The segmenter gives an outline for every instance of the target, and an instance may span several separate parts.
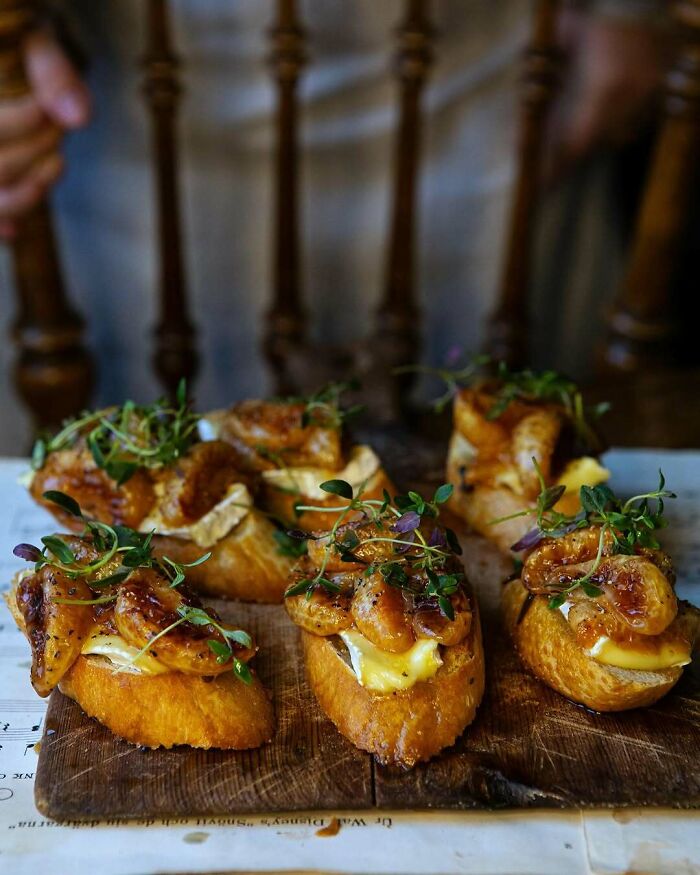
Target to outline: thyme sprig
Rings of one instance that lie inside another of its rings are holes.
[[[35,574],[47,565],[60,571],[70,579],[91,578],[87,582],[91,588],[99,590],[123,582],[135,568],[153,568],[169,579],[171,588],[178,587],[185,579],[185,569],[199,565],[209,559],[211,552],[206,553],[192,563],[178,563],[166,556],[159,558],[154,556],[152,550],[152,540],[155,530],[148,533],[141,533],[125,526],[113,526],[85,517],[77,501],[64,493],[52,490],[44,493],[43,498],[82,521],[85,526],[80,537],[89,538],[99,555],[91,562],[81,562],[69,545],[60,536],[52,535],[42,537],[43,548],[24,543],[16,546],[13,551],[14,555],[34,563]],[[117,596],[109,596],[96,601],[65,599],[56,599],[57,603],[102,603]],[[114,560],[116,565],[107,575],[100,577],[94,576]]]
[[[43,550],[32,544],[18,544],[13,551],[14,555],[34,563],[35,573],[47,565],[57,569],[71,579],[90,578],[86,581],[91,589],[99,591],[123,582],[137,568],[153,568],[167,578],[172,589],[185,581],[185,569],[194,567],[208,560],[211,555],[209,551],[191,563],[179,563],[166,556],[155,557],[152,552],[152,539],[155,532],[141,533],[125,526],[112,526],[84,517],[77,500],[61,492],[48,490],[42,496],[71,515],[83,520],[85,527],[80,537],[90,537],[100,556],[91,562],[81,562],[67,543],[58,536],[42,536]],[[231,630],[224,627],[203,608],[181,604],[177,609],[178,619],[152,637],[117,673],[133,664],[152,647],[155,642],[186,621],[197,626],[210,626],[218,632],[222,640],[208,639],[207,645],[217,658],[217,663],[224,664],[231,661],[233,674],[248,685],[252,680],[252,675],[246,663],[234,655],[233,642],[249,649],[253,643],[249,634],[241,630]],[[54,603],[70,605],[93,605],[106,604],[116,600],[118,594],[111,592],[91,599],[53,598]],[[116,558],[120,564],[106,576],[95,579],[94,575]]]
[[[544,538],[557,538],[579,529],[594,527],[599,529],[599,538],[596,556],[588,573],[553,595],[548,602],[551,609],[560,608],[569,593],[580,587],[591,597],[600,596],[601,590],[592,581],[602,561],[606,542],[610,541],[612,554],[634,555],[638,548],[659,549],[660,545],[653,533],[668,526],[664,514],[664,500],[677,497],[674,493],[666,490],[664,474],[659,469],[659,484],[656,490],[634,496],[624,501],[617,497],[609,486],[602,484],[592,487],[583,485],[579,491],[581,511],[573,515],[568,515],[553,509],[565,491],[565,486],[546,487],[541,470],[533,458],[542,489],[534,507],[491,522],[495,524],[526,515],[535,515],[537,525],[510,548],[515,552],[535,548]]]
[[[450,619],[454,619],[454,610],[448,597],[458,590],[461,575],[444,573],[444,567],[451,554],[462,552],[457,537],[451,529],[435,526],[428,539],[420,528],[425,519],[437,520],[441,506],[450,498],[453,488],[450,484],[440,485],[430,500],[413,491],[392,498],[385,489],[382,499],[366,499],[355,497],[353,487],[347,481],[335,479],[319,484],[325,492],[347,500],[347,504],[333,507],[303,506],[299,510],[335,514],[336,518],[328,534],[320,566],[313,577],[304,578],[287,589],[285,597],[304,594],[309,600],[318,587],[334,594],[340,591],[340,585],[325,574],[332,554],[336,553],[344,561],[355,563],[361,561],[357,555],[358,548],[371,543],[387,543],[393,546],[396,558],[376,564],[368,564],[364,572],[365,577],[377,572],[391,585],[410,590],[416,595],[436,598],[440,609]],[[362,539],[354,529],[339,530],[349,514],[359,514],[366,520],[374,524],[379,534]],[[410,575],[411,571],[425,571],[427,583],[422,591],[417,593]],[[288,532],[289,537],[307,537],[304,532]]]
[[[576,383],[553,370],[536,371],[529,369],[519,371],[511,370],[504,361],[496,363],[487,355],[476,356],[463,368],[453,369],[418,365],[399,368],[397,372],[412,371],[431,375],[443,380],[446,386],[445,392],[431,403],[437,413],[443,411],[463,387],[470,386],[485,379],[484,369],[488,366],[495,367],[493,381],[495,386],[493,403],[484,416],[489,420],[499,419],[512,403],[519,401],[527,403],[546,402],[559,404],[565,409],[579,438],[586,446],[596,448],[600,442],[592,425],[611,407],[607,402],[591,406],[584,406],[582,393]]]
[[[32,469],[39,470],[50,453],[73,445],[83,435],[97,466],[105,471],[118,485],[122,485],[140,468],[157,468],[170,464],[183,455],[198,438],[197,427],[199,416],[191,411],[188,401],[186,384],[183,379],[178,387],[174,404],[164,397],[147,406],[138,405],[128,399],[121,407],[112,407],[86,413],[67,423],[59,433],[50,439],[38,438],[32,452]]]
[[[282,403],[304,404],[301,420],[302,427],[313,425],[331,429],[340,429],[346,421],[362,412],[365,406],[357,404],[346,408],[341,407],[341,398],[347,391],[357,391],[360,387],[360,382],[356,379],[346,381],[328,383],[312,394],[304,396],[291,396],[280,399]]]

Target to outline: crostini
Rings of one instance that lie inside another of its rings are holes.
[[[200,592],[214,596],[260,602],[281,602],[292,559],[285,553],[283,532],[254,505],[255,480],[239,468],[237,452],[225,441],[202,441],[198,432],[199,417],[190,410],[183,389],[174,405],[163,399],[147,407],[130,403],[84,414],[68,424],[52,440],[36,442],[28,484],[32,497],[55,515],[61,524],[75,529],[81,524],[42,497],[46,491],[62,491],[77,500],[87,515],[110,525],[125,525],[144,533],[157,530],[152,542],[154,551],[186,564],[206,550],[212,551],[210,562],[193,568],[188,580]]]
[[[391,501],[354,498],[349,484],[335,480],[323,485],[335,495],[342,491],[358,517],[348,522],[349,510],[338,510],[331,530],[313,535],[308,542],[308,554],[293,573],[284,603],[289,616],[300,628],[309,683],[323,711],[353,744],[374,754],[379,762],[411,767],[452,744],[473,720],[484,691],[484,664],[478,606],[455,551],[460,549],[453,532],[437,525],[438,510],[452,490],[445,484],[429,502],[414,493]]]
[[[326,517],[312,508],[337,505],[338,497],[331,499],[319,487],[320,483],[335,478],[350,482],[357,496],[380,499],[384,490],[392,491],[393,487],[376,453],[366,444],[348,445],[343,433],[345,419],[357,408],[341,409],[339,399],[349,384],[332,384],[306,399],[246,400],[225,411],[216,411],[205,415],[202,426],[206,434],[226,442],[236,450],[239,469],[261,478],[260,507],[287,524],[306,531],[322,528],[326,523]]]
[[[581,513],[573,516],[556,511],[557,490],[544,490],[535,510],[536,525],[520,542],[527,544],[524,563],[518,576],[505,584],[502,600],[505,623],[523,663],[540,679],[566,697],[596,711],[621,711],[654,704],[673,687],[689,662],[700,633],[700,612],[688,603],[677,600],[674,590],[675,574],[670,557],[661,550],[652,532],[664,525],[663,500],[673,495],[665,491],[662,477],[658,490],[621,502],[606,485],[580,488]]]
[[[531,521],[512,514],[532,505],[540,490],[539,472],[548,486],[561,485],[565,487],[557,508],[571,513],[578,508],[578,490],[581,485],[594,486],[608,479],[609,473],[598,460],[603,444],[592,423],[603,409],[584,410],[581,394],[575,384],[553,372],[512,372],[501,365],[496,378],[479,380],[457,391],[454,400],[453,415],[454,427],[448,450],[447,479],[455,488],[449,507],[464,519],[472,528],[494,541],[502,551],[507,552],[529,528]],[[503,517],[512,517],[503,526],[493,527],[490,522]]]
[[[257,747],[270,740],[275,727],[271,699],[248,663],[258,650],[248,632],[226,625],[212,610],[207,611],[184,581],[187,569],[168,558],[156,559],[151,549],[151,537],[129,529],[86,520],[72,498],[58,493],[47,496],[82,525],[81,535],[54,535],[43,538],[43,549],[25,543],[15,548],[16,555],[35,564],[32,570],[18,572],[6,599],[14,618],[30,643],[32,654],[31,683],[42,698],[57,687],[113,733],[135,744],[152,748],[185,745],[200,748],[243,749]]]

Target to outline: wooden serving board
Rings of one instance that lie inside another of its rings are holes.
[[[410,771],[378,766],[370,756],[354,748],[321,713],[305,681],[297,631],[281,606],[259,606],[212,602],[222,616],[251,629],[261,647],[255,663],[262,680],[273,692],[278,726],[273,742],[256,751],[143,750],[120,740],[59,693],[51,695],[35,784],[37,808],[54,819],[221,815],[294,810],[401,809],[570,808],[641,806],[700,807],[700,770],[696,761],[700,742],[700,667],[697,660],[670,694],[653,708],[614,715],[593,714],[551,691],[523,670],[499,624],[497,604],[501,582],[511,568],[489,543],[473,535],[462,535],[466,570],[480,598],[484,628],[487,672],[486,695],[475,720],[452,749]],[[390,436],[378,447],[384,458],[398,460],[405,469],[391,472],[398,482],[434,488],[445,448],[412,444]],[[426,473],[423,483],[416,483],[415,470]]]
[[[481,597],[487,664],[487,692],[476,720],[454,747],[411,771],[382,767],[343,738],[320,711],[306,683],[297,632],[281,607],[212,603],[222,615],[251,629],[261,646],[256,661],[261,680],[273,691],[279,728],[271,744],[254,751],[143,750],[118,739],[60,693],[54,693],[49,704],[35,786],[39,811],[55,819],[211,815],[297,810],[388,809],[578,808],[583,807],[666,806],[685,808],[700,807],[700,772],[696,760],[700,737],[700,675],[691,667],[673,692],[653,708],[616,715],[593,714],[554,693],[524,671],[500,629],[493,603],[505,566],[489,545],[473,537],[464,537],[467,570]]]

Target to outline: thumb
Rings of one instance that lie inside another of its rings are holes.
[[[86,124],[90,114],[90,96],[87,88],[59,44],[48,32],[38,30],[31,33],[25,42],[25,62],[27,74],[33,93],[38,103],[47,115],[58,124],[66,128],[77,128]]]

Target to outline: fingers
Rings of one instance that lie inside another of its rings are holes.
[[[624,143],[636,135],[647,117],[653,113],[659,93],[664,66],[665,44],[661,35],[640,24],[621,23],[611,20],[580,17],[571,18],[562,38],[569,54],[568,73],[558,103],[550,119],[545,168],[545,182],[553,183],[575,164],[593,152],[598,146]]]
[[[77,72],[53,37],[45,31],[38,30],[31,33],[25,42],[25,63],[30,86],[40,108],[54,121],[65,128],[76,128],[88,123],[90,112],[90,100],[89,93]]]
[[[88,122],[90,111],[89,93],[60,46],[47,31],[35,31],[28,36],[24,45],[25,64],[30,92],[24,96],[16,99],[0,101],[0,238],[8,240],[15,236],[20,217],[36,205],[62,173],[64,164],[59,149],[64,129],[78,127]]]
[[[8,143],[0,149],[0,189],[5,188],[16,182],[24,176],[38,163],[40,159],[52,153],[57,152],[62,136],[60,129],[50,123],[39,128],[38,131],[16,142]]]
[[[6,239],[12,236],[17,227],[14,221],[35,206],[44,194],[49,186],[56,182],[63,170],[63,160],[60,154],[53,152],[40,158],[31,168],[28,173],[17,182],[0,188],[0,235]]]

